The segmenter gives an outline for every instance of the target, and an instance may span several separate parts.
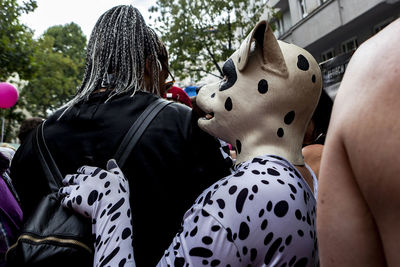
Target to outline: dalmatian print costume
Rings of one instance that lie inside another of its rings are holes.
[[[114,159],[107,162],[107,171],[94,167],[84,166],[77,170],[77,174],[72,175],[68,175],[63,179],[63,184],[67,186],[61,188],[58,195],[63,198],[61,202],[63,206],[74,210],[84,216],[92,219],[92,231],[95,242],[94,266],[135,266],[133,254],[132,241],[131,211],[129,204],[129,188],[128,183]]]
[[[184,216],[182,231],[177,235],[157,266],[310,266],[318,266],[317,242],[315,224],[316,201],[308,185],[292,164],[282,158],[274,156],[262,156],[240,164],[236,168],[234,173],[211,186],[200,195],[193,206]]]
[[[234,173],[227,177],[220,180],[203,192],[197,199],[192,207],[184,216],[181,231],[177,234],[161,259],[157,266],[310,266],[318,266],[318,255],[315,222],[316,208],[316,201],[311,190],[308,185],[293,165],[283,158],[268,155],[255,158],[236,166]],[[94,232],[99,239],[95,244],[106,243],[112,227],[109,216],[103,216],[98,212],[89,212],[100,227],[93,227]],[[112,245],[108,246],[96,247],[96,257],[113,254],[116,247],[122,247],[114,258],[125,259],[133,255],[131,244],[126,243],[124,250],[121,245]],[[106,172],[101,171],[96,173],[92,173],[91,182],[96,188],[105,182],[97,183],[97,179]],[[130,221],[119,218],[117,224],[122,229],[130,229]],[[65,205],[80,209],[76,202],[68,203],[73,195],[69,195],[68,200],[64,198]],[[82,187],[74,188],[75,195],[81,195],[88,191]],[[106,204],[98,199],[93,205],[99,207],[99,211],[103,210]],[[117,180],[112,180],[112,187],[117,188]],[[91,167],[86,167],[85,173],[90,174]],[[114,241],[119,234],[114,234],[111,241]],[[81,177],[73,180],[83,181]],[[122,192],[127,196],[128,192]]]

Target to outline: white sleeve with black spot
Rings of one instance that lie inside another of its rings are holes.
[[[84,166],[77,170],[77,174],[65,176],[63,182],[66,186],[60,189],[59,195],[63,197],[62,204],[63,206],[74,210],[84,216],[92,219],[92,232],[95,237],[95,245],[94,266],[135,266],[132,244],[132,235],[131,214],[129,202],[129,189],[128,182],[114,160],[110,160],[107,164],[107,171],[100,168]]]
[[[159,267],[172,266],[241,266],[238,250],[234,242],[231,242],[231,235],[228,230],[223,227],[220,222],[201,207],[201,205],[196,205],[193,209],[187,212],[184,219],[181,232],[175,236],[171,245],[165,252],[157,266]]]

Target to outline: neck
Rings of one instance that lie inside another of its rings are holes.
[[[285,140],[272,140],[270,139],[263,142],[261,138],[254,137],[252,134],[253,138],[246,138],[241,141],[241,148],[239,153],[238,149],[238,145],[236,145],[237,151],[237,156],[236,163],[244,162],[252,159],[258,156],[269,155],[275,155],[284,158],[290,162],[295,165],[304,165],[304,161],[303,156],[301,151],[302,147],[301,145],[302,143],[301,138],[288,138]],[[290,142],[287,141],[290,140]]]

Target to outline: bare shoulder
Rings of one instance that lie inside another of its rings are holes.
[[[369,205],[374,209],[374,204],[378,198],[397,198],[400,194],[400,180],[397,188],[397,195],[385,194],[386,186],[391,187],[398,184],[396,177],[400,170],[400,165],[397,160],[400,147],[400,108],[400,51],[399,47],[400,37],[400,19],[391,24],[381,32],[361,46],[352,59],[342,83],[335,103],[334,116],[335,120],[332,126],[332,131],[336,133],[342,141],[347,153],[352,170]],[[382,188],[375,188],[374,184],[380,184]]]
[[[400,236],[400,230],[397,225],[400,218],[400,181],[397,177],[400,170],[398,155],[400,148],[400,61],[400,50],[398,46],[400,39],[400,20],[397,20],[362,45],[352,57],[336,97],[321,166],[319,194],[319,229],[321,245],[321,254],[326,256],[323,262],[327,266],[327,262],[337,260],[333,255],[341,255],[343,261],[341,266],[380,266],[386,264],[396,266],[400,264],[396,241]],[[359,261],[348,265],[354,257]],[[330,231],[338,236],[331,236]]]
[[[318,144],[315,144],[306,146],[302,149],[302,153],[304,157],[304,159],[307,165],[309,165],[315,174],[317,178],[319,177],[319,173],[321,160],[323,148],[323,145]]]

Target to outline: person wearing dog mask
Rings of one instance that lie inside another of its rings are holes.
[[[315,225],[316,219],[316,179],[311,170],[305,165],[301,151],[304,134],[320,96],[322,80],[318,64],[308,52],[294,45],[282,42],[276,40],[267,22],[262,20],[255,27],[241,46],[226,62],[223,67],[225,78],[219,83],[206,85],[200,90],[196,100],[198,105],[207,115],[198,121],[200,127],[212,135],[235,145],[237,152],[236,166],[233,173],[212,185],[201,194],[184,216],[181,230],[177,234],[159,262],[158,266],[312,266],[318,266],[318,251]],[[103,225],[95,234],[103,239],[103,233],[108,233],[111,226],[101,222],[106,219],[95,216],[103,209],[107,210],[108,199],[98,202],[95,208],[88,207],[86,203],[72,203],[71,199],[81,196],[85,199],[90,195],[91,190],[101,190],[103,183],[99,177],[108,177],[110,182],[123,179],[121,172],[114,163],[108,171],[86,166],[80,169],[77,174],[64,178],[71,183],[59,192],[66,197],[61,201],[66,208],[69,202],[72,209],[82,214],[93,214],[94,218]],[[101,263],[108,254],[123,261],[131,255],[131,247],[127,246],[116,252],[110,250],[97,258],[97,263]],[[127,233],[132,231],[126,223]],[[125,195],[121,193],[116,199]],[[114,186],[119,187],[115,181]]]

